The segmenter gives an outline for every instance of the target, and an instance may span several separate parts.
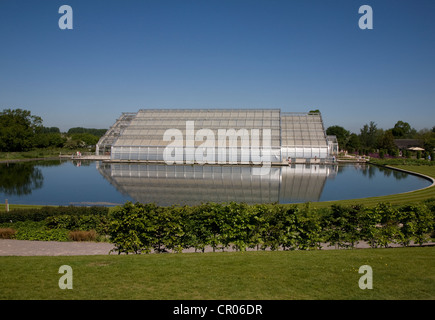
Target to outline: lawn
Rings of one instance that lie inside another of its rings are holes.
[[[0,152],[0,162],[5,161],[15,161],[24,160],[39,159],[43,159],[58,158],[60,154],[71,154],[76,151],[87,152],[91,150],[80,148],[75,148],[74,150],[66,148],[40,148],[34,150],[18,152]]]
[[[361,204],[367,206],[374,206],[382,202],[386,203],[390,203],[394,205],[402,205],[406,204],[417,203],[430,198],[435,198],[435,185],[425,189],[413,191],[406,193],[391,195],[358,199],[331,201],[319,202],[313,203],[313,207],[321,208],[322,207],[328,207],[333,204],[348,205],[357,204]],[[401,169],[418,173],[431,177],[435,179],[435,166],[423,166],[409,165],[395,165],[394,167]]]
[[[328,299],[426,299],[435,300],[435,247],[407,248],[300,251],[200,253],[170,254],[86,256],[42,257],[0,257],[0,299],[113,299],[117,300],[150,299],[170,300],[189,299],[207,300],[212,299],[255,299],[259,300]],[[360,290],[358,282],[361,275],[357,272],[362,265],[370,265],[373,271],[373,289]],[[61,276],[58,272],[60,265],[70,265],[73,271],[73,289],[60,289],[58,283]]]

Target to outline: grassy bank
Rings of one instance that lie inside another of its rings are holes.
[[[327,207],[331,206],[333,204],[348,205],[357,204],[361,204],[367,206],[374,206],[379,203],[383,202],[386,203],[390,203],[394,205],[399,205],[417,203],[431,198],[435,198],[435,186],[431,186],[431,187],[421,190],[412,191],[407,193],[398,194],[383,196],[357,199],[333,201],[317,202],[312,204],[313,206],[318,208]],[[394,167],[400,169],[422,174],[430,177],[435,179],[435,166],[430,166],[404,165],[394,165]]]
[[[24,209],[28,209],[37,208],[35,209],[41,208],[46,206],[40,205],[31,205],[13,204],[9,204],[9,210]],[[1,204],[0,205],[0,212],[4,212],[5,210],[6,205],[3,203]]]
[[[300,251],[192,254],[96,256],[52,257],[0,257],[0,299],[186,299],[398,299],[435,299],[435,267],[433,263],[435,256],[435,247],[356,250]],[[73,290],[61,290],[58,285],[59,277],[58,270],[61,265],[70,265],[73,271]],[[360,290],[358,283],[359,279],[362,275],[357,272],[362,265],[370,265],[373,270],[373,290]]]
[[[0,152],[0,161],[26,160],[31,159],[46,159],[55,158],[62,154],[62,155],[71,154],[77,151],[85,152],[89,152],[88,148],[83,149],[79,148],[78,149],[58,148],[42,148],[28,151],[18,152]]]
[[[47,158],[58,157],[61,152],[63,151],[66,153],[64,150],[60,149],[37,149],[39,150],[35,150],[23,152],[0,152],[0,161],[18,160],[31,159]],[[70,149],[68,153],[71,153]]]

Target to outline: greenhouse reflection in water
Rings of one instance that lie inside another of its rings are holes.
[[[151,164],[126,164],[95,161],[71,161],[51,160],[49,161],[34,161],[23,163],[0,163],[0,199],[4,204],[7,198],[9,204],[52,205],[105,205],[110,206],[121,205],[128,201],[153,202],[165,206],[177,204],[198,204],[202,202],[227,202],[232,201],[250,203],[287,203],[327,201],[355,199],[355,204],[361,198],[388,195],[412,191],[430,186],[432,182],[425,178],[387,168],[374,166],[369,164],[340,164],[336,166],[323,166],[319,164],[272,167],[267,175],[254,175],[249,165],[224,166],[176,165],[171,166]]]
[[[98,163],[97,167],[100,173],[120,192],[132,198],[136,201],[144,203],[152,202],[162,206],[179,205],[192,205],[207,202],[228,202],[233,201],[251,204],[260,203],[291,203],[313,201],[319,201],[327,178],[335,175],[337,171],[337,166],[317,165],[297,165],[277,167],[272,167],[268,174],[260,175],[251,174],[253,167],[240,165],[235,166],[187,165],[133,164],[110,163]]]

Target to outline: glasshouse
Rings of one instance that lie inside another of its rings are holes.
[[[304,162],[329,158],[337,148],[336,142],[326,136],[320,112],[296,113],[283,112],[279,109],[142,109],[135,113],[123,113],[99,141],[96,150],[97,155],[102,154],[110,154],[110,159],[114,161],[130,160],[152,162],[161,162],[181,164],[203,163],[216,164],[227,163],[232,164],[259,163],[267,161],[274,163],[280,163],[289,161]]]

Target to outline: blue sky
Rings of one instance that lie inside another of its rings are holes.
[[[0,0],[0,110],[7,108],[22,108],[42,117],[46,126],[56,126],[65,131],[74,126],[108,128],[122,112],[134,112],[141,108],[280,108],[284,111],[303,112],[320,108],[326,126],[339,125],[357,133],[364,124],[375,121],[380,128],[389,129],[399,120],[408,121],[415,129],[432,128],[435,123],[435,0],[423,0],[328,0],[180,0],[104,1],[64,0],[36,1]],[[362,30],[358,27],[359,7],[365,4],[373,8],[373,30]],[[73,8],[73,30],[60,30],[58,8],[65,3]]]

